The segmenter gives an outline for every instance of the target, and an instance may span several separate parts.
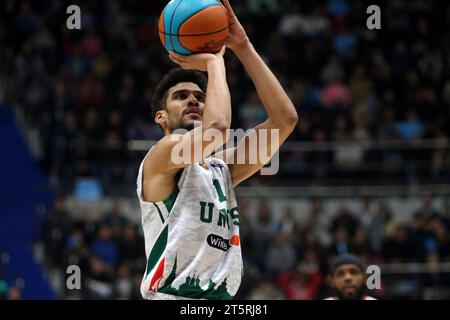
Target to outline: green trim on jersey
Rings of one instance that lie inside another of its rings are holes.
[[[171,272],[165,281],[164,286],[158,289],[158,292],[174,295],[177,295],[177,290],[171,286],[176,277],[177,259],[175,256],[174,265],[171,271]]]
[[[163,253],[167,245],[168,231],[168,224],[163,230],[156,241],[153,247],[147,260],[146,277],[150,272],[156,265]],[[176,184],[174,190],[167,198],[162,201],[168,212],[170,214],[179,193],[179,188]],[[157,203],[153,202],[153,203],[157,210],[159,215],[163,224],[165,221],[161,211]]]
[[[160,218],[163,224],[165,221],[162,214],[162,213],[159,207],[156,203],[153,203],[153,204],[156,208],[160,217]]]
[[[191,298],[201,299],[222,300],[230,300],[234,298],[230,295],[227,290],[227,279],[225,278],[221,284],[215,289],[216,285],[212,280],[209,280],[208,287],[207,289],[202,289],[200,286],[200,281],[199,277],[195,276],[190,276],[186,277],[186,282],[180,285],[179,289],[175,289],[172,284],[176,277],[177,258],[175,258],[174,265],[171,272],[165,282],[164,286],[158,289],[158,292],[179,296]]]
[[[168,225],[166,225],[166,226],[161,233],[155,243],[153,247],[147,260],[146,275],[147,276],[149,272],[153,269],[159,260],[163,253],[167,245],[168,233]]]
[[[174,191],[173,191],[171,195],[164,200],[163,201],[164,204],[167,209],[168,213],[170,214],[174,204],[180,191],[178,185],[175,185]]]

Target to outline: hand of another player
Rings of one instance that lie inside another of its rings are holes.
[[[177,64],[184,69],[192,69],[201,71],[206,72],[208,68],[208,65],[210,62],[217,61],[224,64],[223,56],[226,48],[225,49],[225,45],[221,50],[221,51],[215,54],[208,53],[204,53],[189,55],[181,55],[174,52],[169,52],[169,57],[173,62]]]
[[[229,29],[229,35],[225,43],[226,46],[234,51],[234,52],[249,43],[249,39],[243,27],[236,16],[228,0],[222,0],[222,2],[227,11],[228,15]]]

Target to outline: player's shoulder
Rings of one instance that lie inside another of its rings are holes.
[[[171,143],[171,138],[168,134],[155,143],[148,151],[144,157],[142,161],[145,170],[150,169],[155,166],[159,168],[167,161],[161,161],[166,158],[168,153],[172,149],[167,146]]]

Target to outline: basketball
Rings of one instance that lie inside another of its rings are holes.
[[[165,7],[160,15],[158,28],[161,41],[166,50],[175,52],[179,54],[186,55],[201,53],[216,53],[220,51],[223,46],[228,35],[228,19],[226,10],[218,0],[171,0]]]

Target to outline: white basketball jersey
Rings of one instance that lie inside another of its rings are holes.
[[[199,299],[232,299],[239,287],[243,273],[243,269],[239,233],[239,219],[236,200],[228,167],[225,162],[216,158],[210,157],[203,160],[207,169],[196,163],[184,168],[172,194],[163,201],[153,203],[143,201],[142,192],[142,180],[143,160],[140,166],[137,181],[137,192],[140,202],[147,260],[146,270],[141,285],[141,293],[144,299],[159,299],[167,295]]]

